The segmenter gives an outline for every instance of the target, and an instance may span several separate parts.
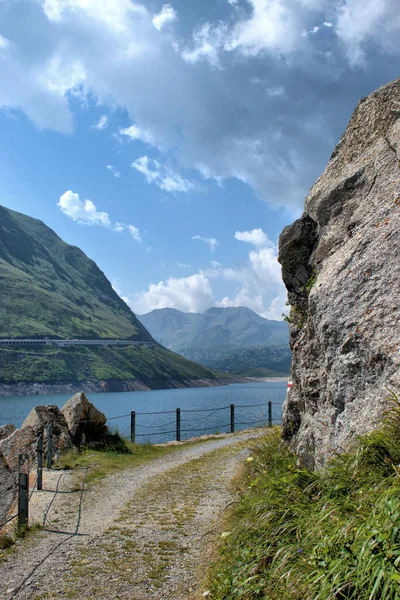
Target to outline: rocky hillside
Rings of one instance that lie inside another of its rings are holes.
[[[265,319],[246,307],[234,307],[224,308],[212,307],[203,314],[195,313],[184,313],[175,309],[168,308],[155,310],[139,317],[142,322],[157,341],[188,358],[209,367],[245,375],[250,370],[259,368],[269,371],[269,374],[288,372],[290,365],[290,352],[288,342],[288,328],[286,322]]]
[[[102,271],[79,249],[65,243],[42,222],[0,206],[0,338],[119,339],[151,342],[153,346],[124,348],[74,346],[69,348],[35,347],[0,347],[0,395],[6,393],[63,392],[66,385],[71,392],[78,387],[90,391],[158,388],[217,382],[215,376],[208,370],[169,351],[157,344],[147,330],[115,292]]]
[[[400,391],[399,350],[400,328],[400,78],[360,101],[324,172],[314,185],[306,199],[303,217],[283,230],[280,239],[280,260],[291,306],[290,317],[290,340],[293,353],[292,377],[293,383],[286,406],[283,432],[308,466],[321,466],[332,451],[341,449],[356,436],[375,427],[384,410],[388,389]]]

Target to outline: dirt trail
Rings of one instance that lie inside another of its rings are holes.
[[[45,529],[33,538],[19,542],[16,548],[0,566],[0,600],[24,599],[35,600],[59,598],[71,598],[105,600],[123,599],[138,600],[185,600],[202,597],[199,581],[206,559],[204,555],[207,540],[212,536],[219,537],[221,533],[218,521],[234,493],[227,489],[238,464],[244,460],[246,453],[244,442],[260,434],[255,432],[185,447],[174,453],[141,466],[125,470],[108,478],[88,491],[83,484],[86,471],[49,473],[52,480],[46,486],[53,491],[35,492],[33,520],[44,523]]]

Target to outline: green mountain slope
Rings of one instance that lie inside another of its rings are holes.
[[[194,313],[184,313],[175,309],[159,309],[138,317],[157,341],[188,358],[209,367],[242,375],[255,375],[254,369],[258,369],[257,373],[266,375],[288,373],[290,369],[291,356],[288,340],[289,336],[287,322],[267,320],[245,307],[218,308],[214,307],[202,314]]]
[[[49,338],[107,338],[134,339],[151,341],[151,337],[127,306],[114,291],[110,283],[94,262],[79,249],[65,243],[49,228],[39,221],[0,206],[0,338],[12,337]]]
[[[220,371],[226,371],[239,376],[268,376],[276,374],[280,374],[284,375],[289,373],[292,359],[291,352],[289,347],[276,345],[277,346],[262,346],[237,350],[218,359],[213,362],[213,366]]]
[[[186,385],[200,379],[217,381],[210,371],[167,350],[155,342],[147,330],[115,292],[102,271],[79,249],[65,243],[42,222],[0,206],[0,338],[119,339],[153,342],[152,347],[91,347],[75,346],[68,348],[36,347],[0,347],[0,384],[16,384],[20,382],[30,382],[52,384],[65,384],[70,382],[124,380],[142,382],[148,387],[169,387],[173,384]]]

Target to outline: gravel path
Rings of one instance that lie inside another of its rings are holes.
[[[207,539],[221,534],[218,520],[234,494],[228,487],[238,465],[246,455],[245,442],[261,433],[253,432],[189,446],[139,467],[128,469],[109,477],[87,491],[84,484],[85,470],[47,473],[46,488],[53,491],[35,492],[32,519],[44,523],[45,529],[33,537],[18,542],[14,550],[0,566],[0,600],[24,599],[35,600],[59,598],[71,598],[105,600],[123,599],[138,600],[185,600],[202,597],[199,579],[207,560],[204,554]]]

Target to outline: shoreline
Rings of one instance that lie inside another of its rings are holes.
[[[230,378],[202,379],[193,379],[181,381],[173,380],[168,381],[158,380],[146,383],[138,380],[118,380],[96,381],[80,381],[62,384],[25,382],[9,384],[0,384],[0,397],[21,396],[72,395],[78,392],[91,393],[99,393],[147,391],[166,389],[179,389],[201,387],[217,387],[227,385],[230,383],[242,383],[248,381],[243,378],[235,377]]]
[[[290,375],[286,375],[288,376],[268,377],[247,377],[246,379],[253,381],[264,382],[285,382],[289,381],[290,377]]]
[[[99,393],[144,391],[148,391],[166,389],[179,389],[201,387],[213,387],[226,386],[232,384],[262,382],[287,381],[289,377],[272,377],[262,378],[231,376],[227,376],[214,379],[198,379],[182,381],[172,380],[168,382],[161,380],[145,383],[138,380],[124,380],[90,381],[74,382],[62,384],[24,382],[9,384],[0,384],[0,397],[21,396],[72,395],[78,392],[91,393]]]

